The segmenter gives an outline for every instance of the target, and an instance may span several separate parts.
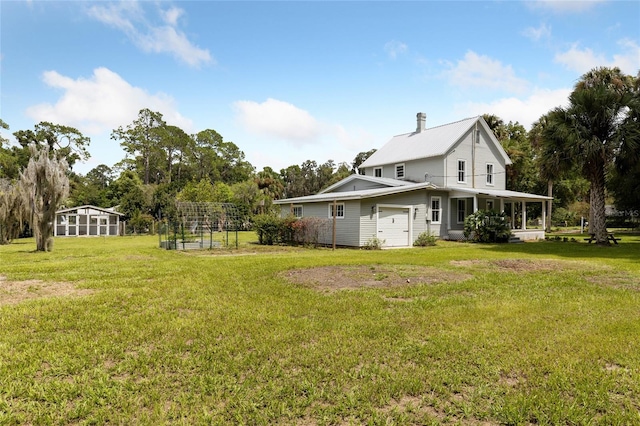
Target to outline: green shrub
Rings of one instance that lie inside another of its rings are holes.
[[[507,242],[511,234],[510,228],[505,214],[492,211],[479,210],[465,219],[464,228],[464,236],[472,241],[485,243],[494,242]]]
[[[254,217],[254,224],[259,240],[259,244],[264,245],[272,245],[280,242],[282,235],[286,233],[283,231],[285,220],[273,215],[264,214],[262,215],[258,215]]]
[[[381,250],[383,245],[384,244],[386,240],[382,240],[376,237],[372,237],[366,241],[362,248],[366,250]]]
[[[435,246],[436,244],[437,236],[432,234],[425,231],[420,234],[414,242],[413,245],[417,247]]]

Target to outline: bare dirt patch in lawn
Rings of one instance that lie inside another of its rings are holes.
[[[38,280],[12,281],[8,280],[4,276],[0,276],[0,306],[7,305],[14,305],[24,301],[52,297],[78,297],[92,294],[96,291],[89,289],[78,289],[74,284],[66,282],[45,282]]]
[[[458,282],[472,277],[467,274],[443,270],[435,268],[409,265],[355,265],[353,266],[327,266],[285,271],[280,274],[290,282],[325,292],[331,292],[342,290],[368,288],[386,288],[422,284],[431,284],[447,282]]]
[[[482,259],[473,259],[469,260],[457,260],[449,262],[452,266],[489,270],[494,269],[507,272],[533,272],[556,271],[593,269],[593,265],[582,262],[574,261],[566,261],[550,259],[494,259],[490,260]]]
[[[400,398],[392,400],[385,406],[380,409],[381,413],[386,416],[393,412],[403,413],[408,419],[411,424],[419,424],[418,420],[424,420],[425,414],[428,419],[435,421],[439,424],[448,425],[461,424],[477,426],[492,426],[500,423],[487,420],[481,420],[470,417],[463,417],[456,413],[456,403],[449,401],[440,402],[437,407],[431,404],[428,397],[408,396],[404,396]],[[451,397],[459,404],[464,402],[466,398],[464,394],[455,394]]]
[[[589,276],[585,278],[588,282],[605,287],[617,289],[625,289],[635,291],[640,291],[640,279],[631,275],[624,271],[618,271],[614,272],[610,272],[606,274],[600,274],[593,276]]]

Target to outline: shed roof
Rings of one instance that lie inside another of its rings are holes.
[[[553,197],[508,190],[481,189],[467,188],[461,188],[457,187],[455,188],[450,188],[451,197],[454,198],[464,196],[470,196],[477,195],[523,201],[534,201],[553,200]]]

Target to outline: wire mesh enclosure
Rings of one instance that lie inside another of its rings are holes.
[[[165,218],[159,226],[159,233],[160,247],[169,250],[179,250],[210,249],[233,246],[238,247],[238,231],[243,229],[243,218],[236,205],[229,203],[191,202],[176,202],[174,211],[164,214]]]

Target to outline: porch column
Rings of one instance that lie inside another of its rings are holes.
[[[512,229],[516,229],[515,226],[515,202],[513,201],[510,202],[511,206],[511,225]]]
[[[526,230],[526,223],[527,219],[526,214],[526,201],[522,201],[522,229],[523,231]]]
[[[501,198],[500,201],[500,210],[498,210],[502,213],[503,213],[505,209],[504,206],[504,199]]]
[[[477,195],[474,195],[473,200],[473,213],[477,212],[478,210],[478,200]]]
[[[543,200],[542,203],[542,223],[543,231],[546,231],[546,201]]]

